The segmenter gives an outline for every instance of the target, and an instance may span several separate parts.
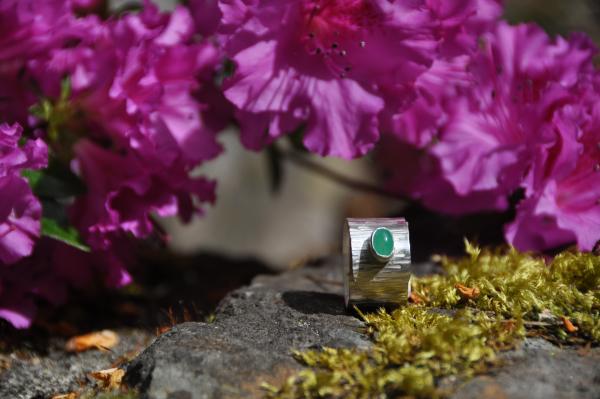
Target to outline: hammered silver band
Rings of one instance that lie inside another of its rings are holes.
[[[410,292],[410,268],[411,260],[408,224],[404,218],[384,218],[362,219],[348,218],[345,223],[343,233],[343,256],[342,264],[344,280],[345,307],[350,308],[355,305],[373,305],[402,304],[406,303]],[[385,262],[375,258],[370,247],[371,236],[377,228],[387,228],[393,235],[393,256]]]

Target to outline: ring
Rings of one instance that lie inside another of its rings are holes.
[[[346,308],[350,308],[355,305],[372,305],[379,306],[405,304],[410,294],[410,268],[411,260],[408,224],[404,218],[389,218],[359,219],[350,218],[345,221],[343,236],[343,256],[342,265],[344,281],[344,293]]]

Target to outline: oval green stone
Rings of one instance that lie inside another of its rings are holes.
[[[373,252],[378,258],[387,259],[392,258],[394,251],[394,241],[392,232],[388,229],[384,227],[380,227],[373,231],[371,238],[371,248]]]

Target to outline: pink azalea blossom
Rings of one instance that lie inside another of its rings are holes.
[[[498,191],[502,195],[509,193],[518,187],[527,171],[535,146],[554,139],[550,133],[552,111],[570,99],[569,88],[575,85],[580,75],[590,72],[595,51],[591,42],[575,37],[569,42],[560,38],[554,42],[540,29],[531,25],[521,25],[516,27],[500,24],[497,30],[484,38],[488,45],[483,54],[477,56],[470,66],[474,72],[476,85],[470,93],[465,93],[462,98],[448,102],[448,120],[431,150],[440,160],[445,178],[463,195],[473,191]]]
[[[16,328],[29,328],[37,312],[37,300],[43,300],[55,305],[65,303],[67,292],[67,284],[65,279],[60,276],[54,268],[54,248],[62,245],[53,240],[41,239],[32,255],[23,259],[16,264],[0,268],[0,317],[8,321]]]
[[[304,129],[304,145],[314,153],[350,158],[362,155],[371,149],[379,137],[378,115],[385,106],[379,86],[407,85],[430,66],[438,44],[436,33],[441,22],[437,20],[431,2],[397,1],[328,1],[300,0],[283,2],[222,0],[219,5],[223,15],[220,31],[225,35],[226,50],[236,64],[235,74],[225,85],[225,95],[237,108],[237,118],[241,125],[243,143],[250,149],[260,149],[282,135],[300,128]],[[464,4],[469,2],[451,2]]]
[[[386,177],[386,185],[389,190],[416,200],[426,207],[443,213],[456,215],[500,209],[507,209],[508,201],[506,197],[498,195],[494,192],[472,192],[466,195],[460,195],[444,177],[440,167],[440,163],[438,158],[430,154],[424,149],[420,149],[401,140],[396,135],[384,135],[377,150],[377,156],[378,164],[385,173]]]
[[[5,124],[0,124],[0,191],[2,195],[2,201],[0,201],[0,264],[9,264],[31,254],[35,241],[40,234],[41,205],[32,193],[26,180],[20,175],[24,169],[38,169],[44,167],[47,161],[47,147],[41,140],[31,141],[20,147],[19,143],[22,133],[22,128],[16,124],[12,126]]]
[[[77,46],[54,52],[48,60],[31,67],[42,81],[42,74],[69,75],[72,89],[70,105],[81,118],[73,120],[72,130],[87,135],[88,139],[78,139],[74,147],[74,168],[88,186],[87,194],[76,199],[70,217],[94,250],[108,250],[119,233],[127,233],[146,238],[155,228],[150,216],[151,212],[163,216],[178,216],[187,221],[200,210],[194,200],[213,201],[214,183],[188,177],[191,170],[202,162],[217,155],[222,150],[216,139],[217,129],[223,128],[220,118],[207,114],[213,110],[213,76],[221,57],[218,48],[211,42],[194,40],[194,26],[189,10],[179,6],[170,14],[161,13],[148,1],[142,12],[104,23],[92,17],[86,18],[87,33]],[[59,97],[59,78],[46,88],[53,98]],[[218,105],[220,99],[218,93],[214,97]]]
[[[437,61],[430,70],[418,79],[416,85],[420,97],[409,107],[392,118],[393,130],[400,140],[416,147],[426,149],[427,156],[435,157],[440,179],[446,182],[435,186],[450,185],[450,191],[457,194],[444,199],[444,210],[463,212],[465,200],[473,195],[498,199],[487,203],[487,209],[505,209],[507,205],[506,197],[520,187],[532,164],[537,147],[552,143],[556,138],[553,132],[552,114],[564,104],[577,99],[572,92],[580,78],[594,70],[591,61],[596,51],[591,43],[580,36],[575,36],[568,41],[559,37],[553,41],[540,29],[532,25],[510,26],[501,22],[497,28],[482,37],[483,48],[470,56],[458,57],[445,61]],[[479,202],[470,202],[475,210],[481,210]],[[428,191],[437,196],[436,189]],[[425,202],[436,203],[435,198]]]
[[[70,10],[68,1],[58,0],[2,0],[0,4],[0,99],[0,121],[18,121],[23,125],[27,124],[28,110],[38,99],[40,87],[32,80],[27,67],[28,63],[34,60],[45,57],[55,49],[66,45],[74,36],[76,21]]]
[[[196,27],[197,32],[205,36],[210,36],[216,32],[222,18],[222,14],[219,8],[218,0],[190,0],[189,5]]]
[[[524,250],[542,250],[575,242],[584,250],[592,249],[600,237],[597,183],[600,158],[596,110],[598,86],[593,77],[596,73],[592,63],[596,49],[584,35],[573,35],[567,40],[560,37],[552,39],[535,25],[510,26],[500,22],[496,28],[482,35],[478,49],[435,61],[429,70],[417,78],[415,87],[418,94],[416,100],[390,117],[387,122],[393,134],[385,139],[380,154],[381,162],[391,173],[388,183],[394,189],[418,199],[428,207],[447,213],[459,213],[508,209],[510,195],[522,189],[525,198],[517,207],[517,219],[506,228],[507,241]]]
[[[586,251],[592,250],[600,240],[600,110],[597,95],[589,114],[579,106],[569,106],[554,116],[554,124],[558,140],[552,147],[540,150],[531,177],[527,183],[528,196],[518,207],[516,220],[506,228],[507,240],[519,249],[532,249],[543,250],[577,242],[580,249]]]
[[[118,245],[109,251],[95,251],[91,253],[86,253],[57,241],[42,237],[38,242],[32,255],[8,267],[0,267],[0,317],[8,321],[16,328],[26,328],[30,327],[36,315],[39,302],[44,302],[55,306],[65,304],[70,289],[86,290],[103,280],[107,287],[119,287],[131,282],[131,277],[125,267],[125,261],[130,268],[133,263],[131,253],[131,242],[123,238]]]
[[[192,169],[222,151],[215,137],[229,116],[225,109],[213,112],[224,99],[215,89],[213,78],[222,58],[216,42],[195,38],[194,22],[187,8],[179,7],[171,13],[162,13],[147,1],[142,12],[102,21],[94,15],[76,19],[71,15],[59,21],[70,28],[63,38],[24,56],[18,69],[0,56],[0,94],[10,98],[9,105],[0,102],[0,118],[32,123],[41,137],[51,140],[63,162],[69,156],[73,171],[79,175],[87,187],[86,193],[75,198],[69,210],[70,219],[93,252],[87,254],[47,239],[40,240],[46,256],[39,266],[28,261],[38,254],[13,264],[10,272],[0,272],[0,315],[18,327],[28,327],[35,312],[35,299],[51,300],[49,290],[36,287],[56,285],[56,300],[70,287],[83,287],[95,278],[102,277],[108,286],[120,286],[131,281],[129,274],[131,246],[122,247],[131,238],[146,238],[156,230],[153,216],[179,216],[186,221],[201,211],[200,202],[214,202],[214,182],[190,176]],[[0,186],[5,196],[0,208],[0,262],[15,261],[31,252],[35,238],[39,236],[41,207],[21,176],[12,174],[5,179],[0,176]],[[70,81],[70,93],[66,107],[54,110],[67,117],[58,132],[59,138],[51,139],[44,132],[45,122],[27,116],[28,108],[43,96],[56,101],[61,95],[61,84],[66,75]],[[21,169],[44,166],[32,155],[43,154],[36,141],[19,148],[20,152],[0,153],[0,169],[9,159]],[[19,164],[21,152],[30,158],[28,165]],[[13,35],[26,48],[27,35]],[[26,279],[32,269],[38,277]]]
[[[84,195],[78,197],[72,209],[71,217],[84,236],[87,242],[95,249],[109,249],[114,241],[114,236],[125,232],[139,238],[147,237],[154,229],[154,223],[151,218],[152,213],[163,217],[180,215],[184,220],[189,220],[194,213],[201,212],[194,201],[214,201],[214,183],[202,178],[191,179],[186,169],[174,166],[167,168],[157,162],[153,163],[139,157],[134,153],[108,151],[87,140],[81,140],[75,147],[76,159],[74,167],[86,183],[88,190]]]
[[[9,70],[16,71],[29,59],[46,52],[52,48],[62,45],[69,31],[73,17],[70,13],[69,2],[62,0],[3,0],[0,4],[0,66],[0,74],[6,74]]]
[[[87,29],[78,46],[54,52],[50,60],[34,65],[35,74],[41,82],[50,72],[57,77],[69,74],[72,87],[72,106],[84,113],[83,128],[104,139],[109,139],[138,151],[142,156],[146,153],[158,153],[165,164],[180,162],[192,166],[220,154],[221,148],[216,141],[213,118],[202,113],[210,109],[209,103],[198,103],[196,94],[204,89],[196,78],[202,76],[210,86],[212,75],[220,60],[219,50],[210,41],[193,42],[194,24],[188,10],[182,7],[175,9],[172,14],[162,14],[149,2],[142,12],[104,23],[90,17],[86,19]],[[55,79],[46,91],[57,97],[60,79]],[[211,101],[207,95],[204,100]]]

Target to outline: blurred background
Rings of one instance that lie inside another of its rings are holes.
[[[267,152],[255,153],[244,150],[234,129],[229,129],[219,136],[226,150],[224,155],[200,168],[199,172],[217,180],[218,184],[216,205],[207,208],[205,216],[185,225],[174,219],[161,221],[171,238],[170,245],[175,252],[182,254],[205,252],[225,253],[236,258],[256,258],[277,269],[285,269],[301,263],[308,258],[321,256],[337,251],[340,240],[342,222],[345,217],[372,217],[408,214],[409,221],[413,218],[412,233],[419,235],[425,225],[438,226],[441,222],[431,215],[424,217],[422,210],[409,209],[400,201],[383,197],[339,183],[310,168],[285,159],[281,161],[279,184],[274,184],[272,163]],[[586,31],[600,44],[600,0],[508,0],[506,16],[510,22],[535,21],[552,33],[567,34],[572,31]],[[375,186],[379,183],[374,164],[368,157],[351,162],[334,159],[323,159],[308,155],[309,161],[356,182]],[[177,0],[159,0],[161,8],[171,9],[177,4]],[[500,227],[503,218],[493,215],[490,223]],[[112,6],[117,8],[132,1],[114,1]],[[454,222],[468,229],[469,219]],[[445,233],[441,231],[438,240],[447,240]],[[451,232],[459,239],[463,231]],[[492,231],[490,240],[498,238]]]

